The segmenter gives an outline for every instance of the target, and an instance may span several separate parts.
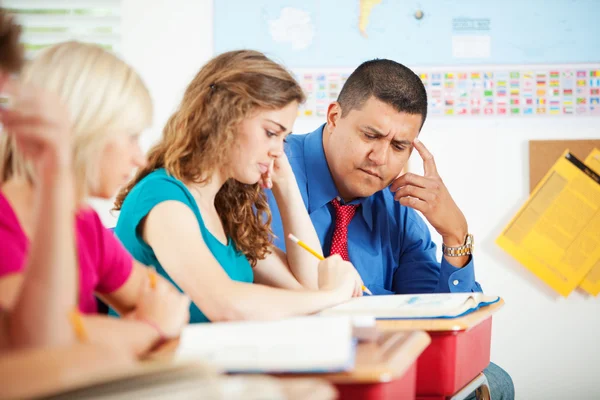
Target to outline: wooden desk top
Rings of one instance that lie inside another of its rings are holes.
[[[341,373],[319,374],[301,374],[297,376],[325,379],[332,383],[380,383],[389,382],[402,376],[431,342],[429,335],[422,331],[413,331],[411,332],[390,332],[382,333],[379,339],[374,342],[359,343],[357,350],[355,368],[351,371]]]
[[[384,332],[399,331],[421,330],[430,332],[451,331],[465,331],[470,329],[484,321],[505,305],[502,297],[498,302],[475,311],[462,317],[450,319],[429,319],[407,320],[377,320],[377,328]]]
[[[297,378],[282,378],[278,379],[278,383],[284,394],[286,399],[293,400],[303,400],[307,399],[316,400],[333,400],[338,398],[338,393],[332,384],[321,378],[317,379],[311,378]]]

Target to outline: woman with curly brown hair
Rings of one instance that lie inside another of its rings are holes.
[[[167,123],[161,140],[150,151],[147,164],[117,197],[115,208],[121,211],[115,232],[125,246],[138,261],[151,265],[191,297],[191,322],[278,318],[315,312],[361,294],[360,279],[352,265],[335,256],[319,263],[315,257],[297,246],[289,246],[287,255],[273,246],[269,211],[264,188],[272,189],[282,213],[286,234],[293,233],[317,250],[321,247],[305,207],[293,173],[283,150],[283,144],[297,116],[298,105],[305,100],[301,88],[288,71],[259,52],[244,50],[224,53],[209,61],[199,72],[187,88],[180,106]]]

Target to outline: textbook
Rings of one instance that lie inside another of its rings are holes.
[[[182,333],[176,356],[177,360],[195,360],[212,365],[227,372],[238,373],[311,373],[347,371],[353,367],[356,343],[352,333],[353,326],[350,317],[337,317],[325,318],[314,316],[275,321],[255,322],[233,322],[198,324],[189,325]]]
[[[371,316],[377,319],[420,319],[453,318],[463,316],[480,308],[497,302],[501,299],[497,296],[489,296],[482,293],[444,293],[439,294],[399,295],[364,296],[352,299],[345,303],[322,311],[319,315],[328,316],[355,316],[360,315]]]

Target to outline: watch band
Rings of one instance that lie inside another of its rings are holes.
[[[474,244],[473,235],[467,234],[464,244],[460,246],[456,247],[449,247],[442,243],[442,250],[444,255],[452,257],[457,257],[469,255],[473,254]]]

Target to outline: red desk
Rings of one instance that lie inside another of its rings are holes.
[[[352,371],[342,373],[310,375],[297,375],[299,376],[319,378],[325,379],[336,386],[341,400],[368,400],[372,399],[383,400],[407,400],[414,399],[416,394],[417,360],[430,343],[430,337],[424,332],[418,331],[410,332],[384,332],[376,342],[358,344],[355,367]]]
[[[431,337],[431,344],[418,359],[417,368],[417,384],[416,391],[418,400],[441,400],[453,395],[470,382],[489,365],[490,355],[492,315],[504,305],[502,298],[499,302],[476,311],[463,317],[452,319],[394,320],[383,320],[377,322],[378,328],[385,332],[391,332],[417,330],[425,330]]]

